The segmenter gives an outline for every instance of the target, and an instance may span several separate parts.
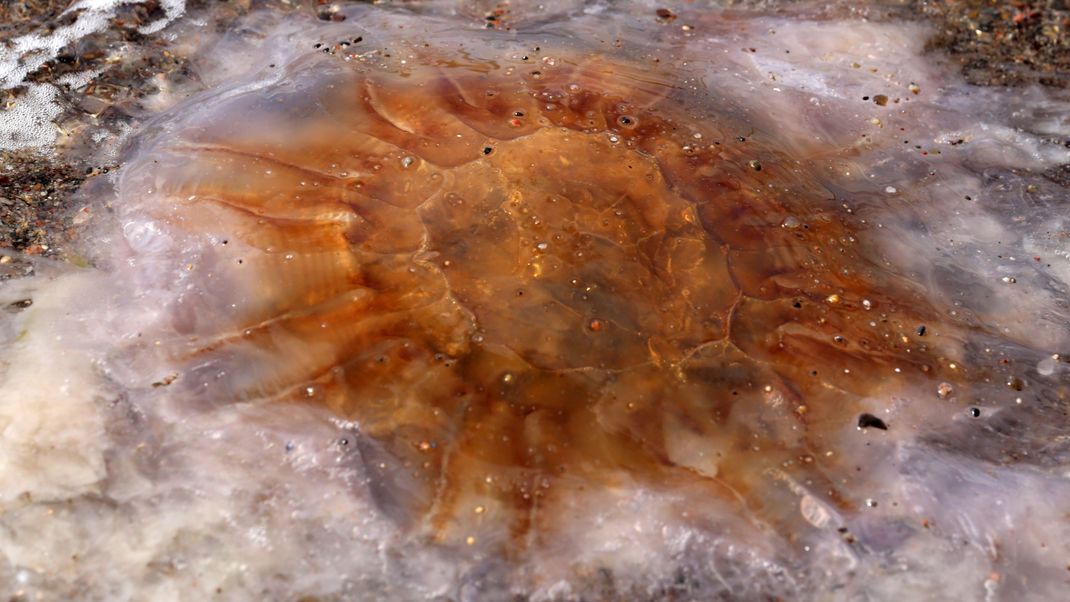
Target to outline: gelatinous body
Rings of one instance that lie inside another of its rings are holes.
[[[1070,561],[1068,383],[1070,320],[1065,172],[1068,101],[1051,89],[976,89],[924,48],[929,29],[858,3],[746,3],[552,0],[536,3],[413,1],[377,3],[268,3],[235,21],[250,3],[203,3],[147,43],[177,69],[135,87],[159,92],[144,98],[107,88],[113,107],[60,134],[97,147],[74,223],[81,268],[39,262],[37,276],[4,282],[0,295],[0,597],[45,599],[412,600],[1062,600]],[[79,47],[60,73],[75,96],[94,45]],[[12,202],[50,208],[56,194],[34,186]],[[118,70],[145,73],[126,51],[98,59]],[[129,19],[116,11],[115,35],[128,35]]]
[[[697,487],[760,523],[788,532],[862,506],[830,474],[846,472],[842,433],[856,428],[866,397],[901,390],[905,381],[934,391],[961,343],[914,287],[867,258],[829,192],[795,159],[767,143],[748,140],[746,127],[715,106],[702,106],[625,60],[534,51],[503,65],[489,59],[432,60],[433,50],[411,57],[401,66],[317,54],[287,67],[284,82],[218,101],[218,107],[153,142],[149,161],[129,166],[122,189],[147,192],[135,209],[174,236],[195,235],[207,243],[187,269],[195,285],[173,308],[177,339],[166,351],[181,367],[179,381],[196,399],[213,404],[265,400],[321,404],[354,423],[375,444],[361,444],[382,507],[404,523],[451,543],[477,536],[512,546],[541,542],[581,490],[631,483],[657,489]],[[802,481],[822,491],[826,506],[810,498],[810,513],[775,497],[799,495]]]

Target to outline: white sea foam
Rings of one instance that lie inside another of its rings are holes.
[[[62,50],[87,36],[106,29],[113,18],[117,8],[123,5],[142,3],[146,0],[79,0],[68,7],[61,16],[75,15],[72,23],[48,31],[44,29],[9,40],[0,45],[0,89],[10,89],[24,84],[26,77],[46,63],[56,58]],[[0,114],[0,149],[46,148],[54,144],[58,133],[51,123],[62,111],[59,101],[65,90],[79,88],[88,82],[83,76],[46,83],[35,83],[28,86],[29,92]],[[165,13],[163,17],[140,28],[140,33],[151,34],[161,30],[185,12],[185,0],[166,0],[160,4]]]
[[[62,111],[58,102],[60,94],[56,87],[49,84],[34,83],[26,86],[25,94],[18,97],[0,114],[0,149],[9,150],[46,147],[54,142],[58,133],[53,121]]]

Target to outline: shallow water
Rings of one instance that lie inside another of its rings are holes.
[[[191,61],[189,81],[144,100],[128,133],[103,139],[99,152],[118,147],[119,171],[87,181],[78,243],[92,268],[42,263],[34,277],[4,282],[0,463],[0,588],[10,595],[44,599],[721,599],[1056,599],[1070,584],[1066,482],[1068,453],[1067,189],[1047,174],[1070,162],[1067,100],[1047,88],[985,89],[966,85],[942,56],[923,51],[930,30],[922,23],[861,17],[848,7],[664,7],[640,1],[607,4],[570,2],[511,8],[445,3],[342,6],[317,19],[257,10],[220,32],[195,13],[160,29]]]

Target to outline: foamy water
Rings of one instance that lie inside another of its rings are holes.
[[[577,600],[582,599],[1057,600],[1068,585],[1068,318],[1067,189],[1039,174],[1070,161],[1067,99],[1040,88],[1006,90],[971,88],[937,55],[925,53],[925,24],[703,6],[672,7],[639,1],[613,4],[566,2],[509,9],[445,3],[343,6],[334,21],[256,12],[220,34],[173,2],[144,30],[190,55],[198,94],[186,99],[166,88],[143,102],[117,173],[88,183],[80,246],[93,268],[41,263],[34,277],[2,283],[0,319],[0,593],[31,599]],[[16,40],[0,54],[0,82],[11,87],[71,41],[106,27],[118,2],[81,2],[74,25]],[[565,199],[508,214],[517,222],[578,223],[542,240],[522,230],[516,258],[460,209],[511,190]],[[37,84],[0,118],[7,147],[48,146],[63,84]],[[445,390],[476,407],[486,390],[525,390],[479,420],[446,418]],[[587,277],[585,295],[540,284],[573,267]],[[588,191],[635,199],[591,218]],[[584,258],[554,252],[592,233],[607,242]],[[435,205],[432,168],[463,203]],[[376,268],[411,240],[415,259],[395,269]],[[518,292],[550,295],[562,312],[520,303]],[[321,308],[338,291],[353,295],[354,313]],[[639,255],[659,280],[623,270]],[[377,357],[412,363],[409,371],[376,369]],[[434,290],[424,305],[388,293]],[[396,210],[419,200],[420,217]]]

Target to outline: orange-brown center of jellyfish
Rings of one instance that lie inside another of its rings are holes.
[[[648,78],[636,67],[606,59],[568,60],[542,71],[503,69],[490,62],[408,66],[403,74],[364,65],[325,68],[293,87],[245,95],[166,143],[151,170],[162,203],[151,211],[179,228],[213,235],[218,247],[203,256],[204,296],[178,312],[177,328],[196,337],[190,363],[221,368],[208,390],[217,402],[268,399],[317,403],[354,422],[378,452],[366,451],[378,496],[391,513],[444,541],[462,542],[476,530],[500,529],[504,541],[526,540],[553,529],[555,506],[584,488],[694,487],[773,524],[800,521],[796,505],[782,511],[772,500],[785,481],[810,483],[838,508],[853,509],[859,501],[837,493],[838,440],[857,423],[861,399],[895,388],[903,377],[929,382],[948,362],[915,331],[920,323],[939,328],[939,318],[913,289],[870,260],[828,193],[771,142],[749,139],[743,125]]]

